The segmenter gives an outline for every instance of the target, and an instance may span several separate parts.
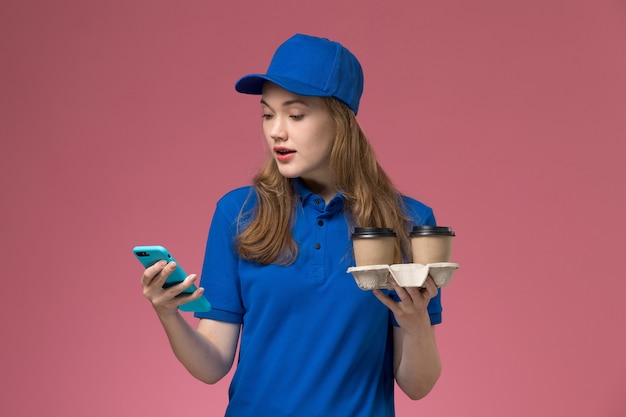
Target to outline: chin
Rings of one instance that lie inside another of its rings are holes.
[[[287,178],[291,179],[295,179],[300,177],[300,174],[295,172],[291,170],[286,170],[278,168],[281,175]]]

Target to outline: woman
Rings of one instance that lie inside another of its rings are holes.
[[[198,279],[192,274],[183,283],[165,290],[160,287],[176,265],[161,263],[147,269],[142,278],[144,293],[157,312],[176,356],[194,377],[211,384],[219,381],[232,367],[238,342],[240,346],[238,363],[229,392],[228,416],[394,416],[394,379],[409,398],[420,399],[432,389],[440,374],[441,367],[433,326],[442,320],[438,290],[430,277],[423,288],[401,288],[391,279],[394,291],[361,291],[346,270],[354,264],[349,235],[355,226],[393,227],[398,236],[395,253],[396,262],[410,261],[408,232],[414,224],[436,224],[430,207],[398,193],[376,161],[372,149],[355,119],[363,86],[362,68],[354,55],[336,41],[298,34],[285,41],[276,51],[266,74],[252,74],[237,81],[236,88],[240,93],[261,94],[262,126],[271,153],[266,165],[255,178],[252,186],[235,189],[219,200],[210,229],[200,287],[191,296],[175,297]],[[196,330],[178,313],[178,305],[200,297],[205,291],[214,308],[208,313],[195,313],[200,320]]]

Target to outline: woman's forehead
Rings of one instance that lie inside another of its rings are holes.
[[[298,104],[310,107],[315,107],[322,104],[323,100],[321,97],[311,96],[306,96],[293,93],[267,80],[264,85],[261,100],[261,104],[269,106],[280,106],[284,107]]]

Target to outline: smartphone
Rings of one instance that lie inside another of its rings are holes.
[[[162,260],[169,262],[175,261],[174,257],[162,246],[137,246],[133,248],[134,254],[144,267],[147,268]],[[192,312],[205,312],[210,310],[211,306],[207,299],[203,296],[198,299],[178,306],[181,311]],[[170,275],[162,287],[167,288],[180,283],[188,276],[176,261],[177,267]],[[194,285],[186,289],[181,295],[192,293],[198,288]]]

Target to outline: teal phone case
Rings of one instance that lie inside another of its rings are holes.
[[[169,262],[175,261],[174,257],[162,246],[137,246],[133,248],[134,254],[144,267],[147,268],[162,260]],[[205,312],[210,310],[211,306],[207,299],[203,296],[200,298],[181,305],[179,309],[186,312]],[[163,286],[165,288],[175,285],[183,281],[188,276],[176,261],[177,267],[170,275]],[[193,284],[189,289],[186,290],[181,294],[192,293],[198,288]]]

